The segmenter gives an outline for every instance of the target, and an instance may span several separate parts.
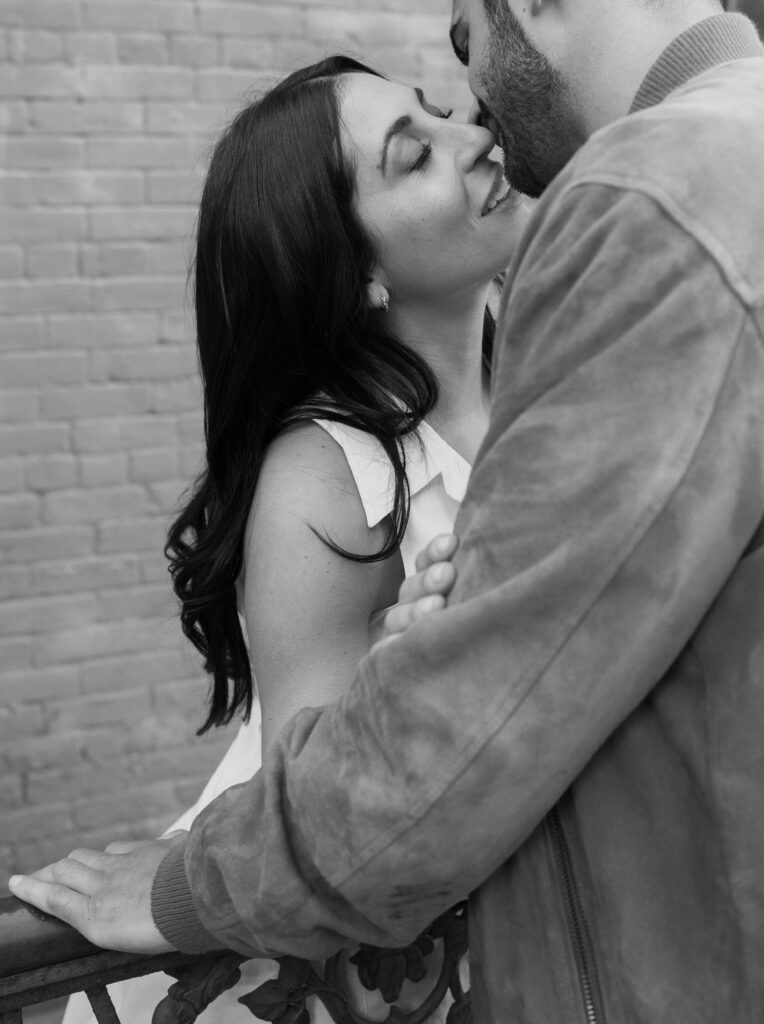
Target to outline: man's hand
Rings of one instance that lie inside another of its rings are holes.
[[[453,533],[436,536],[418,555],[415,562],[417,573],[403,580],[399,592],[399,602],[388,611],[384,621],[383,638],[388,639],[402,633],[418,619],[444,608],[456,578],[456,571],[450,561],[458,547],[458,538]]]
[[[154,924],[151,912],[151,889],[159,864],[172,846],[183,841],[187,832],[174,832],[160,839],[141,842],[114,842],[103,852],[81,849],[75,850],[67,857],[26,876],[13,876],[8,886],[15,896],[68,923],[96,945],[115,950],[151,954],[166,952],[174,948],[163,937]]]

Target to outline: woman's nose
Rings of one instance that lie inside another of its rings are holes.
[[[460,135],[458,148],[460,160],[467,169],[482,159],[488,156],[495,146],[495,140],[493,134],[486,128],[477,123],[471,121],[460,126]]]

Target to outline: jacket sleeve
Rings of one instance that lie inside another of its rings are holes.
[[[520,845],[598,749],[662,676],[690,637],[744,551],[764,508],[764,400],[761,344],[751,316],[705,248],[654,199],[635,190],[591,182],[557,188],[536,210],[505,293],[490,430],[479,454],[459,521],[458,581],[449,608],[377,648],[362,662],[352,688],[337,704],[298,713],[274,744],[257,776],[218,798],[193,825],[184,851],[169,855],[155,881],[153,904],[160,930],[176,945],[188,951],[223,944],[253,955],[326,956],[358,940],[384,946],[406,942],[447,907],[468,894]]]

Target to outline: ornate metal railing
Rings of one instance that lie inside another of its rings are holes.
[[[0,900],[0,1024],[22,1024],[22,1010],[26,1007],[81,991],[86,992],[99,1024],[120,1024],[106,989],[106,984],[159,971],[170,973],[180,980],[157,1010],[159,1023],[192,1021],[207,1004],[229,985],[222,984],[214,992],[212,986],[197,994],[198,981],[209,974],[222,977],[237,969],[243,958],[228,951],[192,957],[177,953],[149,956],[106,951],[91,944],[71,928],[12,897]],[[195,1001],[199,1005],[194,1014],[190,1012]],[[205,1004],[200,1001],[209,994]]]
[[[14,898],[0,899],[0,1024],[23,1024],[23,1008],[84,990],[99,1024],[121,1024],[105,986],[111,983],[162,971],[177,979],[154,1011],[152,1024],[190,1024],[218,995],[238,982],[244,957],[229,950],[197,957],[174,953],[148,957],[98,949],[69,927]],[[459,966],[467,948],[466,908],[462,903],[441,917],[411,945],[401,949],[380,949],[363,946],[350,959],[339,953],[321,967],[291,956],[278,960],[278,975],[238,1000],[256,1017],[279,1024],[311,1024],[307,999],[317,997],[337,1024],[372,1024],[353,1004],[349,974],[354,968],[363,987],[370,991],[378,989],[390,1007],[385,1024],[424,1024],[448,996],[451,1000],[446,1017],[447,1024],[471,1024],[469,994],[462,989]],[[427,974],[427,961],[438,948],[442,963],[429,992],[414,1009],[402,1010],[396,1004],[406,979],[421,981]]]

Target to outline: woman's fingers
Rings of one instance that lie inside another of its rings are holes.
[[[428,596],[438,594],[445,596],[451,589],[456,577],[455,569],[450,562],[439,562],[405,579],[399,590],[399,604],[413,604]]]
[[[399,602],[390,609],[385,617],[382,632],[383,639],[388,639],[402,633],[418,620],[445,607],[447,597],[456,579],[456,571],[450,560],[458,547],[458,538],[453,534],[443,534],[433,539],[419,554],[416,559],[417,572],[403,581],[399,590]]]
[[[428,544],[418,555],[416,561],[417,572],[405,579],[399,588],[399,604],[411,604],[426,596],[433,594],[447,595],[455,582],[456,572],[450,560],[459,544],[455,535],[441,535]]]
[[[399,604],[413,603],[430,594],[448,594],[455,580],[455,571],[450,561],[458,546],[458,538],[453,533],[436,536],[418,555],[415,563],[417,572],[404,580],[399,590]]]
[[[384,621],[383,633],[385,638],[393,637],[405,631],[416,621],[445,607],[445,597],[441,594],[430,594],[412,602],[404,603],[393,606],[387,614]]]
[[[424,548],[418,553],[415,562],[417,574],[437,563],[450,560],[453,556],[458,546],[458,537],[454,534],[442,534],[437,536]]]

